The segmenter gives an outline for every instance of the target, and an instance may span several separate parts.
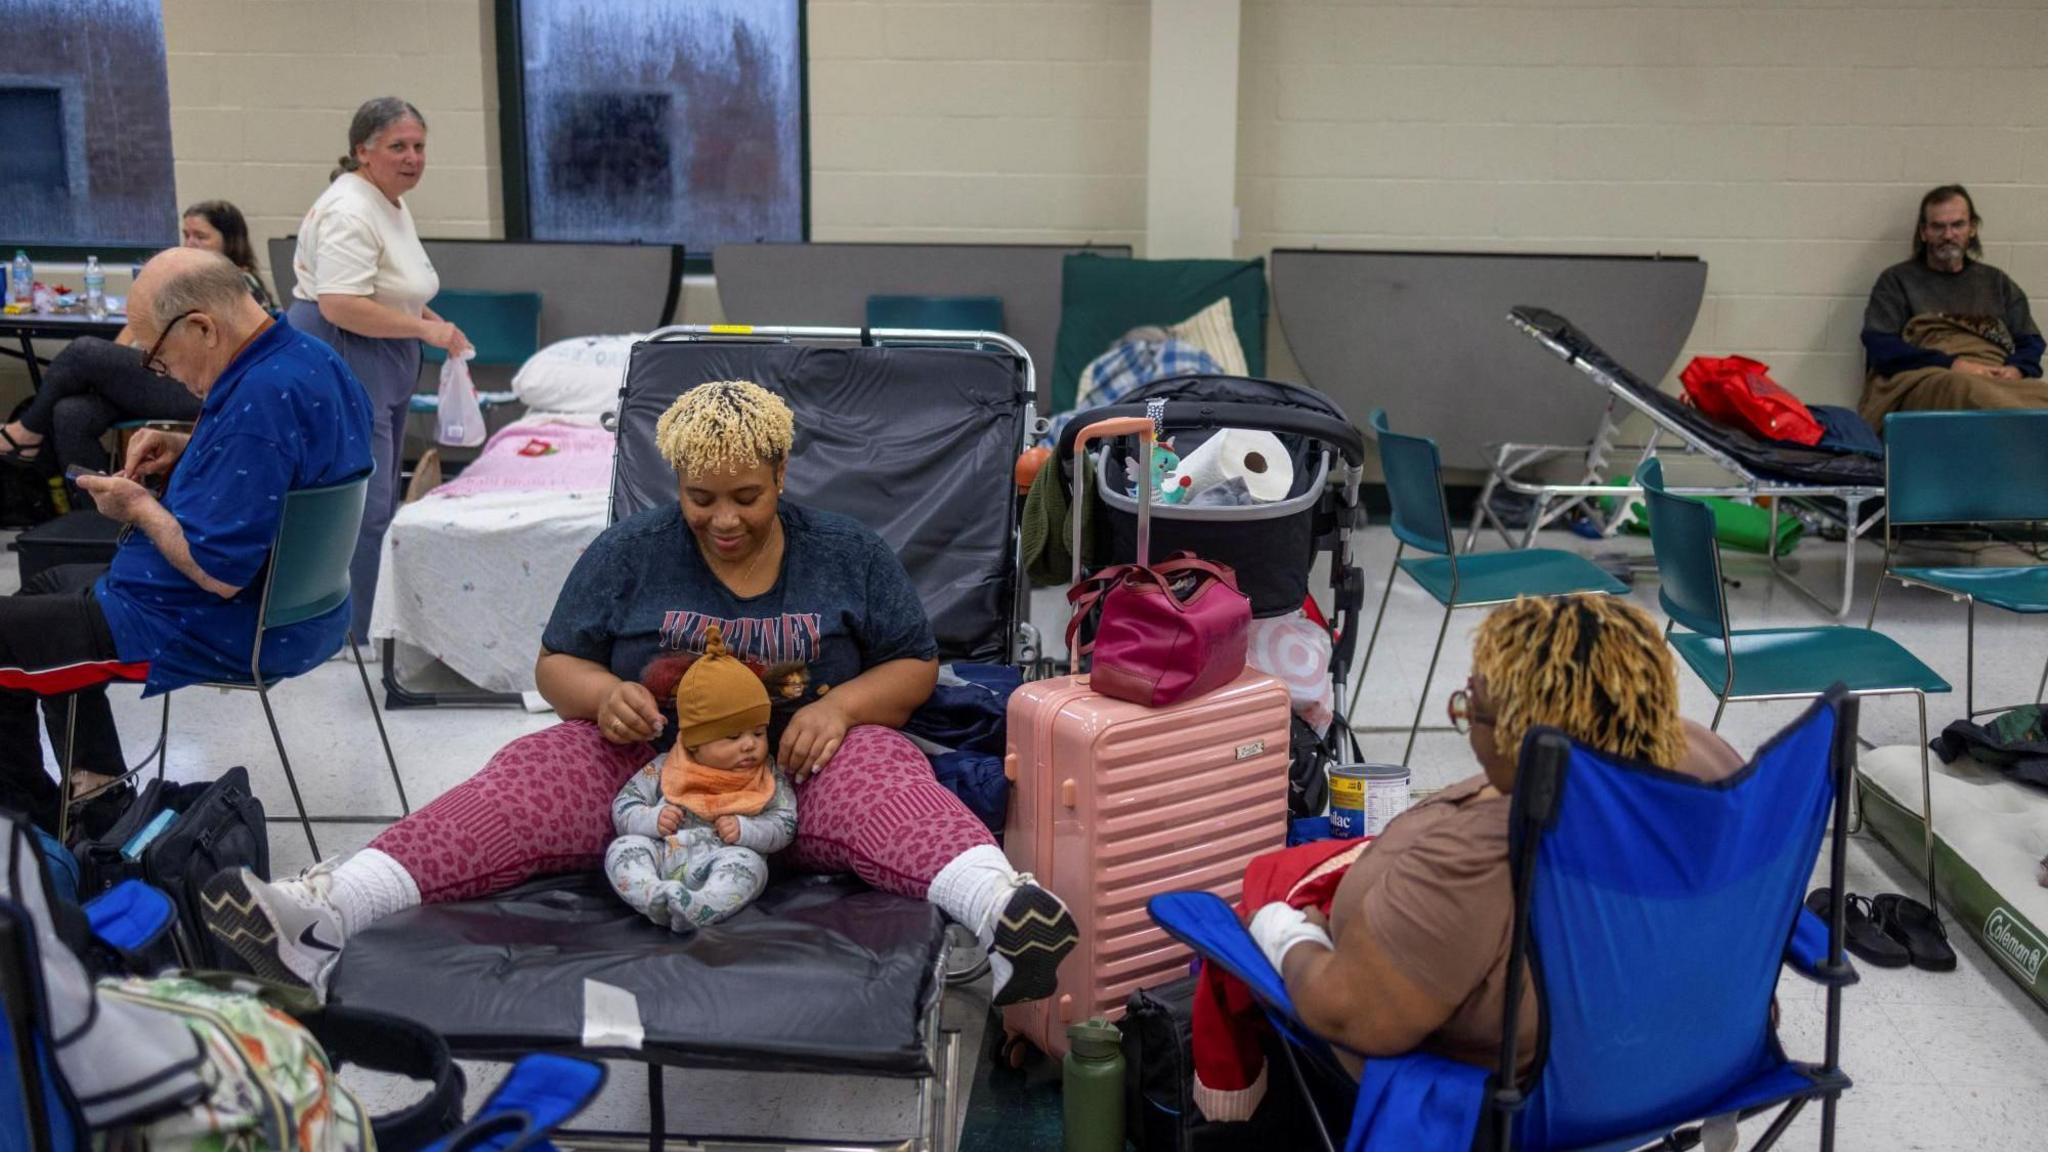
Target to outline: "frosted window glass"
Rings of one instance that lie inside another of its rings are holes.
[[[153,0],[0,0],[0,244],[150,247],[176,243],[177,223],[163,32],[159,5]]]
[[[539,239],[683,243],[691,252],[706,253],[722,242],[803,239],[802,70],[798,0],[523,0],[520,6],[530,235]]]

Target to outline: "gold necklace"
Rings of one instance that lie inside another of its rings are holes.
[[[761,562],[777,541],[783,538],[779,516],[774,523],[774,532],[770,539],[761,546],[736,583],[746,587],[751,587],[751,581]]]

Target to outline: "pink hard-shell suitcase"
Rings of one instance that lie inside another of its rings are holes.
[[[1286,836],[1290,702],[1282,682],[1249,669],[1234,682],[1206,695],[1163,708],[1148,708],[1094,693],[1086,676],[1072,675],[1024,684],[1008,702],[1006,772],[1013,782],[1004,845],[1010,861],[1066,901],[1079,930],[1079,943],[1060,966],[1053,996],[1005,1008],[1005,1027],[1057,1058],[1067,1050],[1067,1026],[1094,1016],[1119,1018],[1129,994],[1184,975],[1191,954],[1152,924],[1144,904],[1157,892],[1205,889],[1235,904],[1250,857],[1283,846]],[[1153,427],[1147,418],[1103,421],[1082,431],[1074,446],[1077,502],[1084,491],[1078,478],[1085,440],[1137,433],[1149,458]],[[1140,500],[1138,562],[1149,559],[1149,505]],[[1150,476],[1148,458],[1137,475]]]

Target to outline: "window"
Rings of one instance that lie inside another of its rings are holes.
[[[807,233],[802,0],[498,0],[507,234],[538,240],[681,242],[694,258],[705,258],[718,243],[803,239]]]
[[[152,0],[104,0],[88,5],[69,0],[0,0],[0,28],[6,28],[6,50],[0,53],[0,245],[60,253],[68,249],[152,250],[177,242],[177,226],[163,32],[159,4]]]

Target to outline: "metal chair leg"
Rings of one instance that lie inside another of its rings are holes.
[[[1966,599],[1966,704],[1965,717],[1972,720],[1977,714],[1974,705],[1974,613],[1975,603],[1974,596]]]
[[[1718,726],[1722,719],[1728,700],[1724,697],[1718,697],[1717,706],[1710,727],[1710,731],[1718,731]]]
[[[2036,702],[2037,707],[2043,701],[2044,695],[2048,695],[2048,663],[2044,663],[2044,671],[2039,686],[2037,687]]]
[[[1402,767],[1408,766],[1419,730],[1422,717],[1427,706],[1429,690],[1433,681],[1433,676],[1444,644],[1453,610],[1448,604],[1444,610],[1443,618],[1422,687],[1419,693],[1416,712],[1401,760]]]
[[[302,828],[314,860],[319,861],[322,857],[298,786],[296,782],[273,710],[268,700],[267,686],[259,680],[255,684],[287,781]]]
[[[1402,546],[1397,544],[1394,561],[1383,584],[1382,596],[1369,637],[1367,648],[1356,672],[1357,679],[1353,686],[1350,698],[1345,711],[1346,718],[1355,721],[1357,704],[1368,672],[1394,581],[1399,571],[1398,567]]]
[[[1924,693],[1915,691],[1918,713],[1920,758],[1921,762],[1923,834],[1929,910],[1938,918],[1939,914],[1937,898],[1935,840],[1931,801],[1931,770],[1927,731],[1926,698]]]
[[[410,807],[385,727],[381,719],[381,713],[357,643],[351,633],[348,640],[354,659],[387,760],[398,795],[402,814],[410,815]]]
[[[74,691],[68,697],[64,747],[60,750],[61,766],[59,785],[58,842],[69,845],[70,817],[72,802],[74,764],[75,728],[77,705],[77,695]]]

